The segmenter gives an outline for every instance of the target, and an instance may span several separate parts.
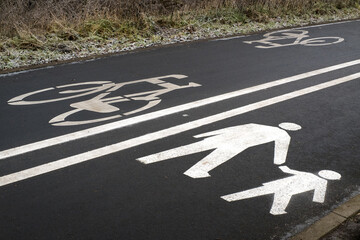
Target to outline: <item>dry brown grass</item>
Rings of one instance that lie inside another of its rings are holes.
[[[85,36],[94,32],[102,37],[111,36],[111,32],[119,31],[129,35],[134,34],[139,30],[146,29],[155,32],[154,26],[149,26],[146,16],[166,16],[157,23],[174,25],[176,17],[185,12],[197,12],[201,14],[210,14],[214,17],[220,17],[225,12],[220,9],[231,9],[230,14],[244,15],[238,19],[249,19],[257,21],[264,21],[268,18],[291,13],[297,15],[308,13],[323,14],[350,6],[359,6],[360,0],[241,0],[0,0],[0,36],[24,38],[30,38],[34,40],[32,44],[41,45],[41,37],[47,34],[55,33],[59,36],[71,40],[76,40],[79,34]]]
[[[247,34],[255,31],[275,29],[336,20],[356,18],[360,17],[360,0],[0,0],[0,69],[9,69],[53,61],[66,60],[76,57],[80,57],[131,50],[139,48],[199,39],[228,36],[235,34]]]

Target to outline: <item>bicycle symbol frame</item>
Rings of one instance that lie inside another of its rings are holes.
[[[165,81],[166,78],[183,79],[188,77],[186,75],[176,74],[163,76],[119,83],[114,83],[110,81],[100,81],[76,83],[47,88],[27,93],[13,98],[8,101],[8,105],[24,105],[43,104],[68,100],[94,94],[99,94],[90,99],[83,101],[75,102],[69,105],[74,108],[51,119],[49,123],[55,126],[68,126],[81,125],[93,123],[115,119],[144,111],[154,107],[162,101],[158,96],[171,92],[175,90],[201,86],[201,85],[193,82],[189,82],[188,85],[181,86]],[[160,87],[160,89],[134,93],[118,96],[108,97],[108,95],[127,85],[135,84],[138,83],[149,83]],[[109,113],[116,113],[114,116],[102,117],[94,119],[73,121],[67,120],[67,118],[82,111],[88,111],[102,114]],[[125,102],[129,102],[130,101],[145,101],[146,105],[136,109],[121,114],[117,113],[121,109],[111,104]],[[41,100],[25,100],[31,96],[51,91],[55,91],[58,90],[58,94],[64,95],[58,98]],[[90,85],[89,87],[80,89],[72,89],[66,90],[64,89],[81,86],[85,86]]]
[[[280,31],[269,33],[263,35],[263,39],[251,41],[244,41],[244,43],[251,44],[256,43],[261,44],[254,47],[259,48],[265,49],[282,47],[298,45],[307,46],[323,46],[340,43],[344,41],[344,39],[339,37],[327,37],[309,38],[308,31],[302,30],[284,30]],[[279,41],[283,41],[286,40],[295,40],[290,43],[279,43]]]

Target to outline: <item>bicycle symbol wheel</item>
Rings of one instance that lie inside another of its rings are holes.
[[[41,104],[54,102],[66,100],[80,97],[103,91],[110,88],[114,86],[115,84],[109,81],[97,81],[93,82],[87,82],[70,84],[53,87],[35,91],[18,96],[13,98],[8,101],[8,104],[13,105],[26,105]],[[48,91],[58,90],[57,94],[61,95],[60,97],[49,99],[42,99],[38,96],[42,93],[48,93]],[[62,90],[65,88],[82,86],[83,85],[96,85],[92,87],[73,90]],[[34,95],[38,95],[37,96],[40,100],[25,100]]]
[[[339,43],[344,41],[344,39],[339,37],[321,37],[317,38],[314,38],[306,39],[300,42],[301,45],[306,46],[323,46],[335,44]]]

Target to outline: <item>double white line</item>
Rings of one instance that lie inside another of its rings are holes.
[[[2,186],[33,177],[63,168],[110,154],[157,140],[193,129],[262,108],[278,103],[334,86],[360,78],[360,72],[354,74],[302,89],[234,109],[204,118],[134,138],[100,148],[76,155],[7,175],[0,178],[0,186]],[[353,61],[328,67],[271,82],[240,90],[216,96],[170,108],[107,124],[72,133],[6,150],[0,152],[0,159],[3,159],[63,143],[91,136],[113,130],[165,116],[195,108],[247,94],[307,78],[360,64],[360,59]]]

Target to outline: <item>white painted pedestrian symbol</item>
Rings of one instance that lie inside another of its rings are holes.
[[[338,180],[342,177],[339,173],[328,170],[323,170],[318,173],[319,176],[311,173],[293,170],[285,166],[281,166],[280,168],[284,173],[293,174],[293,176],[288,177],[263,184],[263,186],[245,191],[235,193],[220,197],[229,202],[235,201],[257,197],[270,194],[274,194],[274,198],[270,213],[274,215],[286,214],[286,209],[293,195],[304,193],[310,191],[314,191],[313,196],[313,202],[323,203],[324,201],[327,188],[327,180]]]
[[[344,39],[339,37],[329,37],[309,38],[308,31],[302,30],[298,30],[294,29],[292,30],[284,30],[268,33],[263,35],[263,39],[251,41],[244,41],[244,43],[250,44],[257,43],[256,48],[264,48],[262,49],[274,48],[290,46],[298,45],[307,46],[323,46],[340,43],[344,41]]]
[[[184,173],[184,174],[193,178],[200,178],[209,177],[209,171],[224,163],[245,150],[251,147],[271,142],[275,142],[274,151],[274,164],[280,165],[285,163],[291,138],[285,130],[293,131],[300,130],[302,126],[292,123],[283,123],[276,127],[251,123],[243,125],[226,128],[193,136],[196,138],[202,138],[206,137],[204,140],[194,143],[165,151],[140,158],[137,160],[145,164],[153,163],[209,150],[213,149],[215,150]]]

